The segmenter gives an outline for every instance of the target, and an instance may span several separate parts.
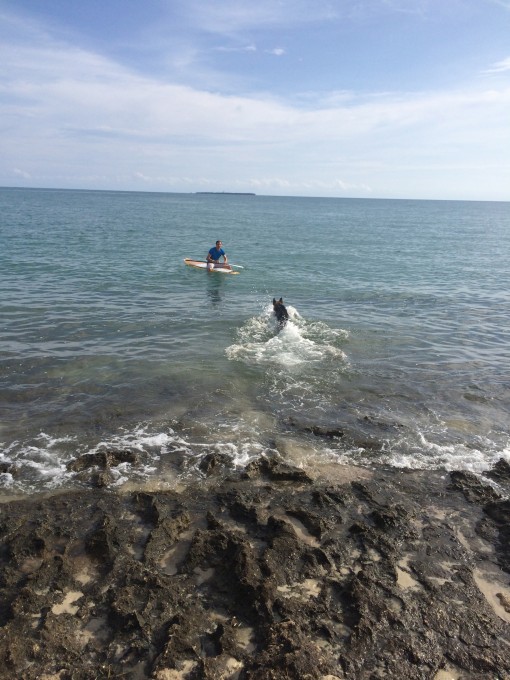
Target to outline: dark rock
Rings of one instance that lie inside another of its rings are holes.
[[[286,511],[288,516],[295,518],[301,522],[310,534],[319,539],[324,534],[328,527],[330,527],[335,522],[329,518],[321,517],[321,516],[306,509],[296,508],[298,509],[289,509]]]
[[[287,425],[302,432],[307,432],[319,437],[330,438],[340,438],[344,436],[344,432],[343,429],[336,427],[324,426],[302,422],[298,422],[293,418],[289,418],[286,422]]]
[[[205,455],[198,465],[199,468],[204,474],[209,475],[216,472],[220,469],[224,469],[229,465],[230,461],[229,457],[226,454],[210,453]]]
[[[95,467],[105,470],[112,467],[115,467],[123,463],[127,463],[134,465],[139,464],[139,455],[131,451],[109,451],[102,451],[92,454],[85,454],[70,462],[67,467],[70,471],[79,472]]]
[[[103,470],[92,476],[91,483],[92,481],[92,485],[98,488],[106,488],[114,481],[113,476],[108,467],[108,469]]]
[[[309,484],[313,481],[307,473],[303,470],[289,465],[274,458],[261,458],[247,465],[242,477],[249,479],[259,476],[265,477],[274,481],[286,481],[306,483]]]
[[[221,679],[316,679],[432,678],[450,667],[464,680],[510,680],[510,587],[501,569],[510,569],[510,501],[493,498],[479,480],[463,473],[444,480],[440,473],[385,471],[353,484],[316,485],[276,458],[254,462],[243,476],[175,492],[116,493],[103,489],[0,504],[0,679],[55,677],[74,680],[114,677],[166,680],[171,677]],[[482,578],[496,579],[487,595],[480,588]]]
[[[495,542],[495,547],[501,566],[506,572],[510,573],[510,501],[506,500],[499,502],[494,502],[487,504],[484,508],[484,512],[491,521],[494,532],[497,532],[497,539]]]
[[[302,431],[309,432],[318,437],[331,438],[340,438],[344,436],[343,430],[336,428],[326,428],[314,425],[310,426],[304,427]]]
[[[499,482],[504,481],[510,481],[510,464],[505,459],[501,458],[493,467],[490,471],[486,472],[484,475],[495,480]]]
[[[8,474],[15,478],[20,475],[20,469],[16,464],[3,462],[4,463],[0,463],[0,474]]]
[[[237,521],[251,523],[259,523],[259,516],[257,506],[257,497],[251,494],[241,493],[237,490],[232,490],[227,493],[219,496],[220,500],[228,509],[231,516]]]
[[[120,548],[121,543],[116,524],[114,520],[111,516],[105,515],[100,520],[98,524],[85,538],[85,548],[89,555],[103,563],[112,563]]]
[[[327,674],[331,674],[336,665],[333,658],[325,653],[318,644],[311,639],[294,621],[286,620],[271,627],[267,632],[264,642],[264,651],[256,658],[247,664],[244,675],[247,680],[280,680],[284,678],[289,678],[313,680],[322,678]]]
[[[456,490],[461,491],[469,502],[480,504],[484,504],[499,499],[501,496],[491,487],[482,483],[480,479],[474,474],[470,472],[460,471],[455,471],[450,473],[450,479],[451,481],[450,488]]]

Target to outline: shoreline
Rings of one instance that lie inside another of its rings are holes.
[[[80,679],[110,677],[153,678],[157,680],[311,678],[321,680],[401,677],[437,680],[507,680],[510,676],[510,466],[501,460],[490,474],[494,487],[468,472],[444,473],[388,469],[360,470],[346,468],[344,477],[317,477],[274,459],[260,459],[234,475],[220,455],[210,455],[203,463],[204,480],[180,491],[95,489],[6,502],[0,505],[0,590],[5,604],[0,613],[0,678]]]

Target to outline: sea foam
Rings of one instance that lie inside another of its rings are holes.
[[[287,306],[289,319],[283,328],[279,328],[277,321],[272,312],[272,306],[268,305],[262,314],[246,321],[237,334],[237,342],[225,349],[226,355],[230,360],[239,360],[249,364],[263,365],[268,364],[290,367],[317,362],[330,358],[346,360],[346,355],[337,344],[348,336],[347,331],[331,329],[325,324],[307,322],[293,306]]]

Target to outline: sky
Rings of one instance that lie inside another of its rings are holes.
[[[0,0],[0,186],[179,192],[211,191],[250,192],[267,195],[510,201],[510,0],[193,0]]]

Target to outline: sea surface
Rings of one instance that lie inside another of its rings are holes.
[[[22,189],[0,188],[0,490],[5,497],[91,485],[91,475],[72,463],[84,455],[103,452],[124,452],[111,469],[111,485],[121,488],[182,485],[203,475],[200,464],[208,453],[218,453],[236,470],[259,456],[271,455],[313,471],[338,465],[484,471],[500,458],[510,459],[510,203],[338,199]],[[184,266],[183,257],[202,258],[218,238],[240,275],[209,273]],[[291,319],[279,333],[272,311],[272,297],[283,297]]]

